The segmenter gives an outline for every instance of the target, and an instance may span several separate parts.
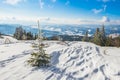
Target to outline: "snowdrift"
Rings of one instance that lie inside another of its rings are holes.
[[[2,36],[0,39],[0,44],[4,44],[7,43],[5,44],[10,43],[16,43],[17,41],[18,40],[10,36]]]
[[[102,48],[91,43],[81,42],[65,42],[67,43],[61,42],[50,42],[52,41],[44,42],[50,46],[46,48],[45,47],[46,52],[52,56],[51,62],[51,66],[47,68],[36,68],[26,65],[26,59],[27,61],[29,57],[30,58],[31,51],[32,53],[34,49],[31,48],[30,44],[26,43],[17,43],[8,45],[12,47],[7,47],[7,49],[11,50],[15,47],[16,51],[12,52],[6,51],[6,47],[2,45],[1,44],[0,49],[0,54],[2,54],[0,60],[0,79],[3,80],[120,80],[120,67],[119,69],[120,63],[120,57],[119,55],[115,56],[120,50],[119,48],[116,48],[116,51],[115,51],[111,49]],[[117,53],[114,55],[115,54],[108,55],[108,53],[110,54],[109,50],[112,52]],[[4,48],[4,52],[3,49],[1,52],[1,46]],[[8,54],[12,54],[10,55],[8,57]]]
[[[120,78],[120,70],[119,68],[120,64],[116,63],[115,57],[110,59],[104,55],[104,50],[101,50],[100,47],[95,45],[91,43],[76,43],[72,45],[71,46],[61,50],[53,52],[52,55],[53,55],[52,64],[54,64],[54,65],[56,69],[54,70],[53,68],[53,74],[49,76],[50,80],[119,80]],[[120,62],[120,58],[119,61],[117,62]],[[115,61],[112,61],[113,60]]]

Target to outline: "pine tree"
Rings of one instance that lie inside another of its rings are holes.
[[[42,47],[41,45],[39,48],[39,52],[35,53],[33,53],[32,52],[31,57],[28,61],[28,65],[29,63],[30,65],[39,67],[42,66],[49,66],[50,60],[50,56],[47,54],[45,52]]]
[[[101,39],[100,41],[101,36],[99,28],[97,28],[93,38],[93,43],[98,44],[96,45],[101,45]]]
[[[14,34],[14,37],[19,40],[27,40],[25,39],[29,40],[33,40],[34,38],[33,33],[29,31],[30,32],[26,32],[21,26],[19,27],[17,27]]]
[[[113,46],[113,42],[112,35],[111,37],[107,37],[106,40],[106,46]]]
[[[101,29],[97,28],[95,34],[94,33],[93,43],[94,43],[101,46],[107,46],[105,45],[109,44],[109,41],[108,43],[106,42],[107,40],[105,32],[104,25],[103,25]]]
[[[22,38],[24,31],[22,27],[21,26],[17,28],[16,29],[14,35],[15,38],[19,40],[22,40]]]
[[[88,42],[89,40],[88,35],[88,31],[86,31],[85,35],[82,40],[83,41],[84,41]]]
[[[113,44],[114,42],[114,46],[119,47],[120,47],[120,36],[119,36],[115,38],[114,37]]]
[[[32,39],[35,40],[38,38],[38,35],[36,34],[33,35],[32,33]]]
[[[106,44],[106,37],[104,25],[103,25],[100,32],[101,38],[100,36],[101,42],[101,46],[105,46]]]
[[[38,47],[39,49],[37,53],[33,53],[32,52],[31,57],[28,61],[28,65],[29,63],[30,65],[40,67],[41,66],[45,67],[43,66],[49,66],[50,60],[51,57],[47,54],[46,55],[44,48],[43,50],[42,39],[41,30],[39,26],[39,20],[38,22],[38,31],[39,29],[38,38],[39,43]]]
[[[120,36],[119,34],[118,40],[118,44],[119,46],[117,47],[120,47]]]
[[[22,36],[22,40],[26,40],[27,38],[25,29]]]
[[[0,33],[0,39],[1,37],[1,31]]]

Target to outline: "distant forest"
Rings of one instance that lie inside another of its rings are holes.
[[[82,40],[82,41],[91,42],[101,46],[113,46],[120,47],[120,34],[118,37],[112,38],[112,36],[106,36],[104,25],[100,28],[97,28],[96,31],[91,39],[89,39],[88,34],[88,30],[86,33]]]
[[[37,34],[33,35],[33,33],[31,32],[25,32],[27,31],[23,29],[22,26],[18,27],[17,27],[14,34],[13,33],[14,37],[15,38],[19,40],[33,40],[37,39]]]
[[[91,37],[88,36],[88,32],[87,30],[84,36],[79,36],[78,35],[79,39],[72,39],[77,36],[72,35],[74,36],[67,36],[66,38],[66,35],[61,35],[63,36],[57,35],[59,36],[53,36],[49,38],[43,37],[44,40],[54,40],[67,41],[65,40],[69,39],[69,41],[74,41],[72,40],[77,41],[75,40],[80,41],[91,42],[101,46],[115,46],[120,47],[120,36],[113,38],[111,37],[113,36],[109,37],[111,36],[106,36],[105,29],[104,24],[101,28],[97,28],[93,36]],[[19,40],[33,40],[37,39],[38,35],[36,34],[31,33],[33,32],[27,32],[20,26],[21,27],[17,27],[14,34],[14,38],[18,39]]]

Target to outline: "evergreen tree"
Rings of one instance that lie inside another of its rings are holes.
[[[22,38],[24,31],[22,27],[21,26],[17,28],[16,29],[14,35],[15,38],[19,40],[22,40]]]
[[[0,39],[1,37],[1,31],[0,33]]]
[[[103,46],[105,46],[110,43],[108,42],[109,43],[106,42],[107,40],[105,32],[104,25],[103,25],[101,29],[97,28],[93,38],[93,42],[98,45]]]
[[[120,46],[120,36],[119,34],[118,40],[119,48]]]
[[[113,46],[113,41],[112,37],[107,37],[106,40],[106,46]]]
[[[46,51],[44,51],[42,46],[39,46],[39,52],[35,53],[33,53],[32,52],[31,57],[28,61],[28,65],[29,63],[30,65],[39,67],[42,66],[49,66],[50,60],[50,56],[49,55],[44,52]]]
[[[22,35],[22,40],[26,40],[27,38],[25,34]]]
[[[83,41],[84,41],[88,42],[89,41],[88,32],[89,31],[86,31],[85,35],[82,40]]]
[[[25,29],[22,35],[22,40],[26,40],[27,38]]]
[[[46,54],[43,48],[42,41],[41,28],[40,30],[39,24],[39,20],[38,23],[38,31],[39,29],[38,38],[39,43],[38,47],[39,49],[37,53],[33,53],[32,52],[31,57],[28,61],[28,65],[29,63],[30,65],[39,67],[42,66],[48,66],[50,62],[50,58],[52,58],[47,54]]]
[[[100,36],[101,42],[101,46],[105,46],[106,44],[106,37],[104,25],[103,25],[100,32],[101,38]]]
[[[38,37],[37,33],[36,35],[35,33],[34,39],[37,39]]]
[[[33,40],[34,38],[33,33],[29,32],[27,32],[27,40]]]
[[[93,43],[98,44],[96,45],[101,45],[101,38],[100,40],[101,36],[99,28],[97,28],[93,38]]]
[[[117,47],[120,47],[120,36],[119,34],[118,40],[118,44],[119,46]]]
[[[19,40],[33,40],[34,38],[33,33],[29,32],[27,32],[20,26],[21,27],[17,27],[14,34],[14,37]]]
[[[120,47],[120,36],[119,36],[113,39],[113,45],[117,47]]]

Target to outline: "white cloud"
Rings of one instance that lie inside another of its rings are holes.
[[[46,23],[59,24],[78,24],[76,25],[85,24],[100,24],[102,23],[98,20],[87,20],[79,19],[75,19],[61,18],[54,18],[42,17],[43,18],[39,18],[39,19],[41,23]]]
[[[108,17],[104,16],[103,15],[102,19],[78,19],[64,18],[57,18],[45,17],[41,17],[37,16],[35,17],[21,16],[23,15],[19,16],[13,16],[15,15],[12,16],[7,14],[5,15],[1,15],[0,13],[0,23],[9,24],[17,24],[32,25],[36,25],[37,24],[37,20],[40,20],[40,23],[44,23],[57,24],[78,24],[76,25],[85,24],[104,24],[102,23],[107,24],[120,24],[120,20],[110,20]]]
[[[65,6],[66,4],[66,6],[70,4],[70,1],[66,1]]]
[[[42,20],[49,21],[50,21],[50,18],[49,17]]]
[[[111,24],[119,24],[120,26],[120,20],[111,20]]]
[[[40,8],[42,9],[44,5],[44,2],[41,0],[39,0]]]
[[[37,18],[30,17],[20,16],[13,16],[7,15],[3,15],[1,16],[0,14],[0,24],[27,24],[27,25],[31,24],[35,24],[37,19]]]
[[[96,14],[97,14],[103,11],[103,9],[92,9],[92,11]]]
[[[25,2],[27,0],[3,0],[3,3],[11,5],[16,5],[21,2]]]
[[[104,22],[110,22],[110,20],[107,16],[103,16],[101,21]]]
[[[103,5],[103,10],[106,11],[107,5]]]
[[[5,17],[0,17],[0,20],[8,20],[12,21],[17,20],[16,17],[12,17],[4,16]]]
[[[92,9],[92,11],[96,14],[103,12],[101,11],[106,11],[107,5],[103,5],[103,8],[99,9]]]

